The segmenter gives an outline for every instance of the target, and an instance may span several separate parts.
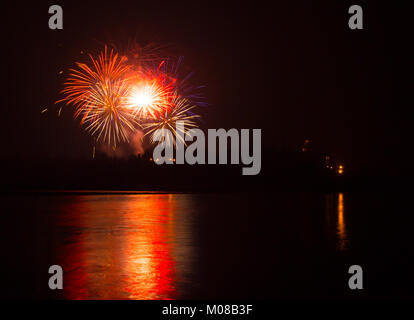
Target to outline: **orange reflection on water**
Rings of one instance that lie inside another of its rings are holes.
[[[178,297],[177,280],[187,267],[174,253],[186,247],[185,236],[176,237],[177,195],[161,194],[146,194],[144,195],[110,195],[76,196],[61,216],[60,226],[68,230],[66,244],[59,254],[65,274],[65,297],[69,299],[173,299]],[[183,235],[190,235],[188,231]],[[186,253],[191,256],[191,251]]]
[[[328,235],[334,236],[336,245],[336,249],[340,251],[348,251],[349,237],[346,222],[345,202],[343,193],[330,193],[326,195],[326,214],[325,218],[326,226],[326,231]]]
[[[347,234],[344,215],[344,198],[343,193],[339,193],[338,195],[337,214],[337,228],[338,244],[338,248],[341,252],[342,251],[346,250],[347,246]]]
[[[129,232],[126,237],[125,264],[125,271],[128,275],[127,280],[128,285],[125,289],[130,293],[129,298],[134,299],[169,299],[174,297],[176,292],[174,285],[175,269],[175,265],[172,256],[174,242],[169,240],[174,239],[174,226],[172,222],[174,195],[159,197],[149,197],[145,201],[135,202],[129,202],[127,210],[132,215],[140,211],[141,227],[137,232]],[[134,216],[129,218],[134,221]]]

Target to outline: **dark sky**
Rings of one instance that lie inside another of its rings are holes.
[[[65,109],[61,117],[57,118],[57,108],[51,108],[47,114],[39,114],[42,109],[53,106],[64,79],[58,71],[65,70],[84,58],[79,51],[95,52],[108,42],[124,43],[133,38],[140,42],[150,41],[171,46],[171,50],[185,57],[184,64],[197,72],[193,80],[207,86],[205,94],[210,106],[202,110],[205,128],[263,128],[263,145],[267,148],[298,148],[305,138],[311,139],[316,150],[329,153],[354,167],[385,166],[399,148],[396,144],[403,134],[400,127],[405,117],[393,104],[393,76],[392,63],[393,51],[390,46],[389,14],[386,7],[377,1],[274,1],[267,3],[252,2],[244,5],[240,2],[193,2],[120,1],[73,1],[33,2],[31,6],[20,4],[2,4],[2,40],[5,50],[2,107],[4,117],[1,130],[4,141],[2,157],[40,158],[54,156],[84,156],[90,153],[92,140],[73,119],[71,109]],[[361,4],[364,10],[364,31],[351,31],[348,27],[348,9],[351,4]],[[48,7],[52,4],[62,5],[64,14],[64,30],[48,30]]]

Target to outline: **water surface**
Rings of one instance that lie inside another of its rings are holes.
[[[412,277],[409,271],[412,265],[411,244],[406,216],[394,202],[379,194],[315,193],[268,193],[260,194],[158,194],[154,193],[132,194],[70,193],[11,195],[2,197],[5,210],[2,215],[3,253],[4,297],[75,299],[148,299],[259,298],[347,297],[352,295],[347,286],[349,265],[360,264],[366,271],[367,288],[359,296],[411,296]],[[64,291],[51,291],[48,287],[48,267],[55,264],[62,266],[64,273]],[[388,275],[393,272],[395,281]]]

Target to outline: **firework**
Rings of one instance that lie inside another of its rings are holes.
[[[180,141],[186,145],[184,138],[189,129],[198,127],[195,119],[201,117],[191,112],[191,110],[197,106],[190,103],[189,99],[177,96],[172,100],[173,108],[169,111],[165,111],[164,115],[154,120],[146,122],[141,126],[146,130],[145,136],[150,135],[151,142],[155,143],[164,139],[167,145],[176,144],[175,138],[168,135],[165,137],[160,137],[161,132],[160,129],[167,129],[171,131],[176,138],[180,139]],[[182,121],[185,125],[184,127],[176,126],[177,121]]]
[[[109,144],[114,150],[119,142],[128,142],[139,127],[143,128],[153,143],[159,138],[157,129],[167,128],[177,137],[167,143],[176,143],[175,139],[183,139],[176,131],[184,135],[190,128],[197,127],[195,119],[200,117],[190,111],[197,105],[203,105],[199,102],[202,97],[194,93],[199,87],[192,86],[189,80],[191,74],[180,78],[179,69],[181,58],[176,61],[168,58],[161,60],[156,54],[158,47],[143,48],[137,47],[132,51],[121,56],[106,47],[104,51],[96,58],[89,54],[89,63],[77,63],[77,68],[70,69],[68,77],[61,92],[65,97],[59,101],[75,107],[74,118],[80,118],[81,123],[85,128],[95,138],[95,142],[103,142]],[[184,121],[186,129],[176,128],[176,121]],[[62,111],[60,107],[59,117]]]
[[[87,103],[82,107],[82,123],[86,125],[86,130],[96,137],[97,142],[101,139],[109,144],[116,146],[118,141],[128,141],[128,137],[130,132],[134,131],[138,124],[130,111],[126,101],[130,88],[124,81],[108,81],[92,87],[89,91],[90,96],[86,99]]]
[[[192,77],[194,76],[194,72],[185,72],[182,67],[183,56],[181,56],[176,59],[165,59],[156,67],[151,68],[157,70],[158,77],[163,84],[168,86],[172,88],[180,96],[185,98],[189,100],[194,104],[201,107],[206,106],[204,96],[200,93],[205,86],[195,86],[192,81]]]
[[[124,49],[129,60],[131,60],[134,64],[153,63],[158,63],[167,58],[166,49],[166,45],[159,45],[154,43],[150,43],[143,45],[133,40],[128,42],[128,46]]]
[[[172,90],[172,86],[161,81],[160,78],[149,75],[145,75],[132,82],[131,87],[127,101],[129,107],[134,116],[135,116],[142,120],[150,118],[155,119],[160,115],[167,111],[171,104],[171,101],[173,97]]]
[[[175,104],[174,99],[180,96],[199,106],[205,105],[202,97],[199,92],[200,87],[192,86],[189,80],[193,73],[188,74],[181,78],[179,72],[179,67],[181,63],[181,58],[176,62],[169,59],[162,60],[159,64],[155,65],[150,63],[146,64],[141,63],[139,68],[140,72],[131,80],[131,85],[132,89],[128,99],[128,103],[136,116],[141,120],[146,120],[150,119],[155,120],[163,116],[166,112],[170,114]]]
[[[84,63],[77,63],[78,69],[71,69],[69,76],[62,91],[66,98],[59,101],[64,101],[67,105],[71,104],[76,106],[75,117],[81,117],[81,124],[86,125],[86,130],[96,137],[97,141],[101,140],[115,146],[120,141],[128,141],[128,132],[133,130],[138,124],[134,116],[128,106],[126,98],[129,94],[130,88],[125,78],[126,73],[128,72],[130,67],[125,63],[125,59],[120,57],[111,50],[109,54],[105,46],[105,51],[96,59],[89,55],[92,65],[90,66]]]

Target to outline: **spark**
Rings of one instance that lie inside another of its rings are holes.
[[[88,55],[89,60],[83,63],[78,61],[75,68],[70,69],[62,91],[63,98],[55,103],[63,102],[75,108],[74,117],[79,119],[82,126],[94,137],[95,143],[102,142],[107,143],[114,151],[120,142],[129,142],[135,131],[142,127],[145,133],[143,137],[150,135],[151,142],[156,142],[159,134],[158,129],[167,128],[177,137],[167,142],[175,144],[175,139],[183,139],[181,135],[177,135],[177,130],[183,134],[188,133],[189,129],[197,127],[196,119],[200,117],[190,110],[204,104],[198,92],[199,87],[192,86],[189,80],[191,74],[181,78],[178,71],[181,59],[177,62],[168,58],[161,58],[159,54],[160,48],[152,45],[144,47],[135,45],[130,51],[121,55],[106,47],[98,56]],[[176,121],[184,121],[185,129],[176,127]],[[62,107],[60,107],[58,116],[62,115]],[[95,158],[95,145],[92,152]],[[64,74],[62,69],[58,74]]]
[[[81,122],[90,133],[95,136],[97,141],[101,140],[115,146],[121,141],[128,141],[129,132],[135,130],[138,124],[126,103],[126,97],[129,96],[130,87],[127,82],[125,76],[130,67],[125,63],[125,59],[119,56],[111,50],[109,53],[105,46],[105,51],[96,59],[91,55],[89,55],[91,66],[84,63],[77,63],[78,69],[71,69],[69,77],[65,83],[65,87],[62,91],[66,98],[56,102],[64,101],[76,107],[75,117],[81,117]]]
[[[199,127],[194,119],[200,118],[200,116],[191,112],[192,109],[196,107],[188,99],[181,97],[176,97],[173,101],[173,107],[171,111],[165,111],[164,115],[156,119],[144,123],[142,126],[146,131],[145,136],[149,135],[152,143],[159,141],[166,140],[167,145],[175,144],[176,142],[175,138],[168,135],[161,137],[159,129],[167,129],[171,131],[175,137],[179,138],[181,142],[185,144],[184,135],[189,132],[189,129]],[[175,126],[178,121],[184,121],[184,128]]]
[[[157,79],[149,80],[143,80],[139,85],[132,87],[129,97],[127,98],[127,102],[134,115],[135,116],[141,119],[153,118],[153,119],[167,110],[170,104],[171,97],[170,88],[162,85],[158,83]]]

